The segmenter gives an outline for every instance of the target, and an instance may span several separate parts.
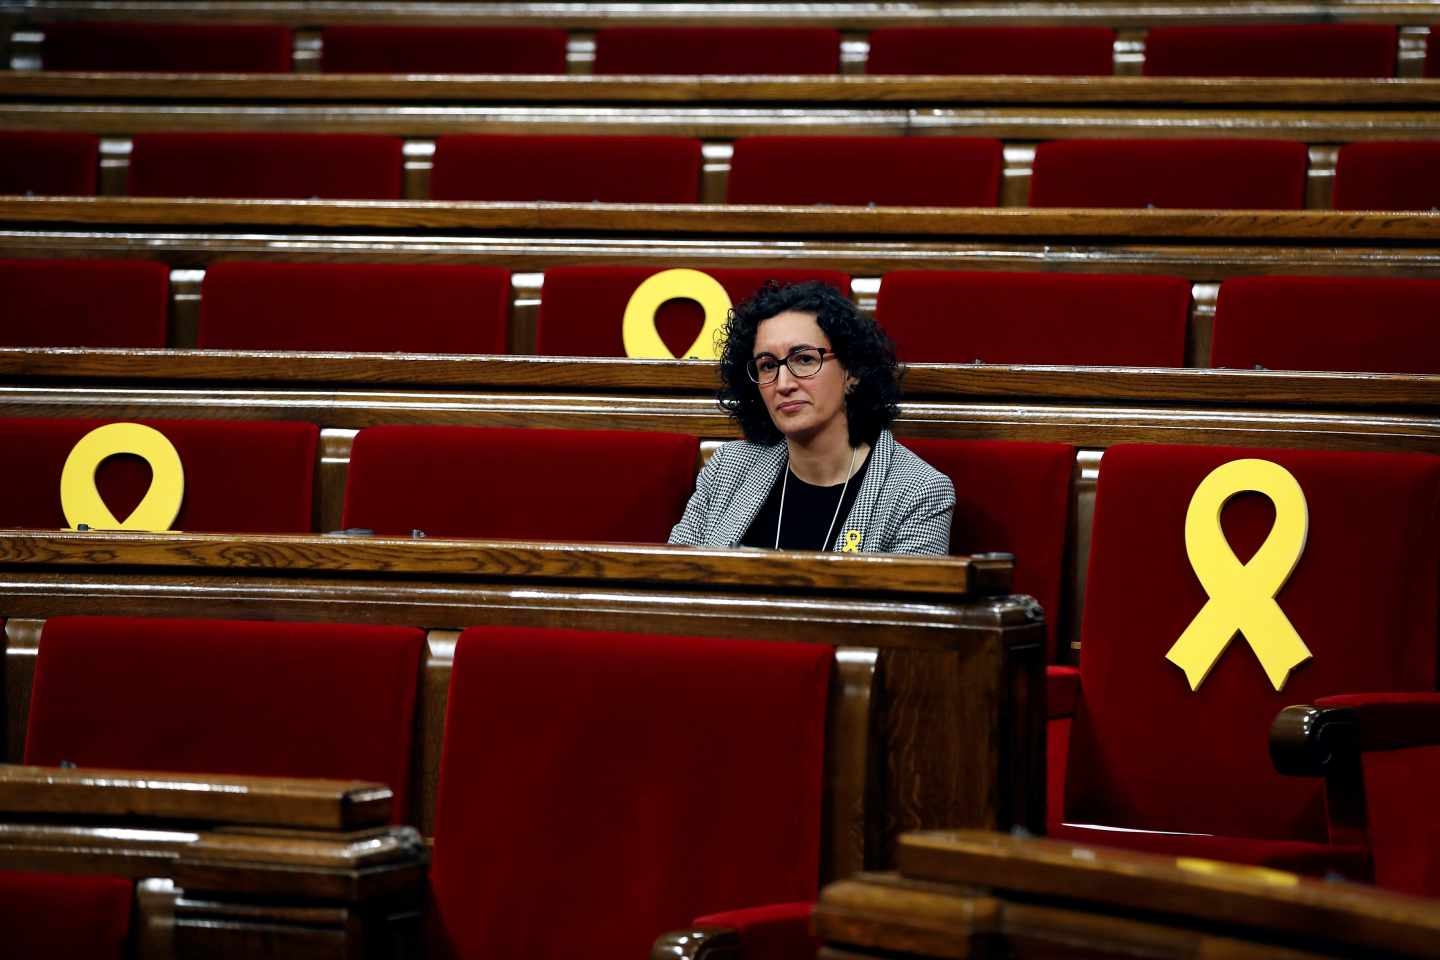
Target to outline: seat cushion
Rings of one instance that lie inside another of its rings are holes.
[[[1031,207],[1166,208],[1217,209],[1300,209],[1304,207],[1309,153],[1304,143],[1261,140],[1079,140],[1043,142],[1036,150],[1029,199]]]
[[[998,201],[1002,156],[1000,141],[954,137],[922,137],[765,136],[741,138],[735,142],[727,191],[727,202],[745,204],[931,206],[994,206]]]
[[[4,156],[4,163],[0,165],[0,194],[29,195],[95,195],[99,165],[99,137],[88,133],[25,131],[0,131],[0,156]]]
[[[665,268],[657,267],[603,267],[579,266],[549,268],[545,273],[537,330],[536,352],[543,355],[625,357],[623,320],[629,301],[642,282]],[[841,271],[787,268],[771,269],[705,269],[704,272],[720,283],[734,304],[753,296],[768,279],[785,284],[809,280],[821,280],[849,295],[851,279]],[[683,356],[703,327],[704,313],[699,304],[690,300],[671,300],[656,310],[655,327],[674,356]]]
[[[1396,142],[1378,141],[1343,145],[1339,152],[1335,177],[1333,205],[1338,210],[1414,210],[1427,211],[1440,209],[1440,142]]]
[[[872,75],[997,75],[1106,76],[1114,73],[1113,54],[1115,31],[1104,27],[887,27],[870,31],[866,73]]]
[[[577,942],[593,957],[644,957],[658,934],[683,927],[699,915],[751,905],[814,900],[818,879],[826,713],[833,651],[827,646],[652,635],[489,627],[465,630],[458,642],[448,701],[432,872],[433,899],[447,952],[459,957],[570,957]]]
[[[198,343],[201,348],[483,354],[499,354],[507,351],[511,275],[505,269],[458,265],[264,263],[222,262],[209,267],[203,281]]]
[[[699,140],[667,136],[501,135],[457,135],[437,138],[430,188],[430,199],[520,202],[692,203],[699,199],[702,150]]]
[[[567,31],[558,28],[536,27],[504,27],[333,25],[322,28],[321,72],[330,73],[445,74],[565,74],[566,68]]]
[[[165,24],[109,22],[53,22],[44,24],[44,40],[41,46],[43,69],[51,71],[82,71],[272,73],[289,73],[292,67],[292,37],[289,27],[261,24]]]
[[[164,263],[142,260],[42,260],[0,259],[0,303],[5,304],[5,317],[0,323],[0,345],[18,347],[165,347],[169,298],[169,269]]]
[[[1386,78],[1396,76],[1397,28],[1389,24],[1287,24],[1162,27],[1151,28],[1146,39],[1143,73],[1148,76]]]
[[[7,960],[51,960],[58,957],[82,957],[88,960],[123,960],[129,955],[128,940],[133,897],[133,881],[124,877],[97,875],[76,875],[23,871],[0,871],[0,930],[4,931],[4,954]]]
[[[276,199],[349,199],[394,200],[401,197],[403,159],[401,138],[380,135],[324,133],[158,133],[134,135],[130,160],[129,193],[135,196]]]
[[[836,29],[804,27],[706,27],[609,27],[596,32],[594,74],[671,75],[784,75],[835,74],[839,68],[841,36]]]

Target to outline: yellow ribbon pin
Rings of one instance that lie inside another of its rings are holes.
[[[72,530],[83,524],[95,530],[124,530],[158,532],[170,529],[179,513],[184,493],[183,465],[173,444],[160,432],[150,427],[133,423],[113,423],[99,427],[85,435],[72,449],[63,467],[61,478],[62,510]],[[145,459],[151,468],[152,478],[150,486],[139,504],[123,522],[116,519],[102,499],[95,482],[95,472],[106,458],[119,453],[133,453]]]
[[[859,553],[862,540],[862,536],[860,531],[855,529],[845,530],[845,538],[841,552],[844,553]]]
[[[628,303],[623,317],[622,338],[626,356],[632,358],[685,359],[716,360],[719,356],[717,336],[722,329],[732,305],[730,298],[721,284],[708,274],[690,269],[670,269],[650,276],[636,288]],[[660,336],[655,323],[656,313],[663,304],[674,299],[689,299],[699,303],[704,312],[704,324],[694,343],[678,358],[672,354]]]
[[[1274,598],[1294,570],[1305,547],[1308,530],[1308,505],[1296,479],[1276,463],[1253,458],[1228,462],[1211,472],[1198,486],[1188,508],[1185,527],[1186,548],[1192,568],[1210,598],[1165,656],[1184,671],[1193,691],[1201,685],[1237,631],[1242,632],[1277,692],[1283,688],[1292,669],[1313,656]],[[1227,541],[1219,520],[1224,505],[1233,495],[1249,491],[1261,493],[1274,503],[1275,521],[1263,544],[1249,562],[1241,565]]]

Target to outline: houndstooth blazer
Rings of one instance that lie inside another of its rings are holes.
[[[947,554],[955,499],[952,481],[901,445],[885,429],[873,447],[864,480],[847,518],[837,531],[832,549],[841,550],[852,531],[859,531],[861,551],[929,555]],[[787,446],[782,442],[766,445],[737,440],[720,446],[698,474],[696,488],[679,523],[673,529],[668,542],[675,545],[736,547],[758,514],[787,461]]]

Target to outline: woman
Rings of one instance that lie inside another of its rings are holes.
[[[781,287],[772,284],[732,310],[724,334],[719,401],[739,423],[746,439],[722,445],[699,473],[696,490],[670,537],[670,544],[943,555],[947,553],[955,497],[950,480],[897,443],[887,428],[898,412],[897,364],[889,340],[875,323],[835,288],[814,281]]]

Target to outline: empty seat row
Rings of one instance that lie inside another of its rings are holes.
[[[1149,140],[1063,140],[1043,142],[1035,149],[1028,200],[1031,207],[1250,209],[1304,209],[1310,160],[1307,145],[1296,141],[1165,138]],[[956,137],[825,137],[757,136],[735,140],[726,183],[726,201],[735,204],[990,207],[1000,202],[1005,147],[999,140]],[[701,200],[702,143],[698,140],[660,136],[452,135],[436,139],[427,197],[436,201],[691,203]],[[400,137],[362,134],[158,133],[134,135],[128,159],[128,193],[135,196],[300,199],[400,199],[404,193],[404,143]],[[1440,141],[1374,141],[1341,146],[1334,178],[1334,208],[1355,210],[1427,210],[1440,207]],[[45,195],[88,195],[97,191],[100,137],[83,133],[0,132],[0,193]]]
[[[1396,74],[1398,34],[1396,26],[1373,24],[1282,24],[1254,26],[1154,27],[1146,35],[1143,71],[1148,76],[1226,76],[1388,78]],[[866,73],[881,75],[1048,75],[1103,76],[1113,74],[1116,31],[1105,27],[925,27],[878,28],[869,32]],[[44,69],[62,71],[282,72],[292,70],[292,35],[288,27],[255,25],[195,25],[66,22],[45,25],[40,57]],[[822,27],[610,27],[596,31],[593,73],[611,75],[820,75],[837,73],[841,60],[841,31]],[[547,27],[460,27],[334,25],[320,29],[320,69],[332,73],[446,74],[564,74],[567,69],[567,30]],[[1434,76],[1437,59],[1432,52],[1426,68]]]
[[[881,278],[875,313],[906,362],[1185,367],[1192,312],[1191,281],[1168,276],[892,270]],[[197,345],[206,349],[506,354],[511,312],[511,274],[502,268],[459,265],[327,264],[223,261],[208,268],[201,286]],[[1440,333],[1432,319],[1440,309],[1440,279],[1263,276],[1231,278],[1220,284],[1208,359],[1213,367],[1440,374]],[[156,261],[0,260],[0,298],[8,307],[0,326],[0,346],[164,347],[167,343],[168,270]],[[660,267],[551,267],[544,276],[536,325],[536,353],[553,356],[625,357],[623,320],[632,296]],[[839,271],[749,268],[708,270],[734,303],[752,296],[764,283],[817,280],[849,293],[852,279]],[[687,298],[665,302],[654,315],[655,328],[673,356],[683,356],[705,321],[699,304]]]

